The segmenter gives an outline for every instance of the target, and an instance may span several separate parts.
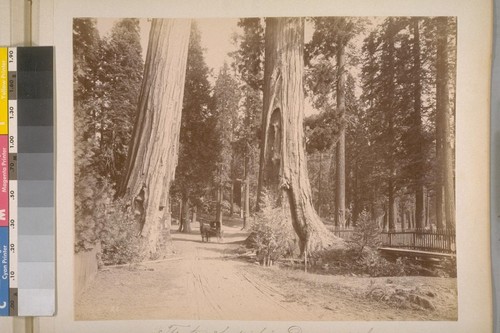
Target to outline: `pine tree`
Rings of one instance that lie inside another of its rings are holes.
[[[75,169],[75,251],[88,250],[92,248],[97,239],[97,222],[95,214],[97,210],[96,197],[96,189],[101,187],[103,179],[97,171],[95,155],[97,151],[95,139],[94,111],[95,103],[94,95],[99,87],[95,86],[99,61],[97,56],[101,41],[96,26],[95,19],[74,19],[73,24],[73,39],[74,61],[73,66],[74,112],[75,148],[74,146]]]
[[[191,205],[195,207],[199,206],[207,192],[215,173],[217,147],[215,134],[216,119],[213,114],[210,94],[211,88],[208,80],[209,70],[205,62],[201,42],[201,35],[195,20],[191,25],[187,59],[187,64],[180,134],[179,138],[180,142],[179,161],[176,171],[176,177],[173,188],[173,192],[178,194],[181,200],[182,210],[179,227],[179,231],[190,232],[190,226],[188,218],[189,209]]]
[[[345,97],[346,91],[345,82],[347,69],[346,54],[347,45],[352,38],[361,31],[362,25],[360,21],[354,18],[338,17],[331,17],[325,18],[322,17],[313,19],[315,30],[311,41],[307,46],[307,51],[308,57],[321,56],[324,60],[326,71],[326,75],[333,75],[332,84],[335,83],[335,111],[338,124],[338,135],[335,141],[335,161],[336,165],[335,198],[335,226],[341,226],[345,225],[346,219],[346,129],[346,104]],[[335,59],[335,72],[331,69],[329,69],[332,59]],[[331,88],[326,91],[333,91],[333,86]]]
[[[110,38],[103,43],[103,56],[101,62],[101,69],[105,74],[103,79],[104,99],[103,109],[100,115],[100,148],[99,155],[101,172],[111,179],[112,184],[118,184],[121,180],[136,113],[142,75],[143,70],[142,49],[140,42],[139,19],[121,19],[113,26]]]
[[[228,65],[225,62],[220,71],[214,87],[215,110],[217,118],[217,131],[219,135],[219,149],[217,162],[218,166],[218,171],[216,179],[218,190],[218,196],[216,214],[216,220],[222,223],[222,207],[223,191],[227,182],[234,184],[234,162],[233,158],[234,154],[235,133],[237,124],[238,110],[238,105],[240,98],[237,82],[232,76]],[[233,192],[233,186],[231,186],[231,192]]]
[[[452,20],[446,17],[438,17],[436,21],[437,30],[436,79],[436,146],[438,177],[436,184],[437,198],[437,216],[438,228],[442,229],[446,228],[451,230],[455,230],[455,198],[453,160],[454,155],[453,148],[454,144],[452,127],[451,122],[453,121],[452,112],[454,106],[454,102],[450,100],[450,83],[454,81],[454,75],[450,73],[450,63],[453,63],[455,54],[449,51],[451,38],[449,32],[453,26]]]
[[[362,256],[364,249],[368,247],[375,249],[380,245],[380,237],[379,239],[380,232],[379,227],[375,221],[371,218],[369,213],[363,210],[360,214],[358,222],[355,227],[352,236],[349,240],[349,244],[351,248],[357,252],[358,258]]]
[[[247,228],[250,215],[250,205],[252,193],[257,192],[253,197],[255,202],[256,210],[258,209],[260,188],[254,180],[259,178],[257,173],[259,160],[258,156],[259,148],[259,133],[261,124],[262,104],[263,71],[264,53],[264,31],[262,19],[258,18],[241,18],[237,25],[243,29],[243,33],[236,37],[235,41],[238,45],[238,50],[230,54],[234,61],[232,65],[235,69],[238,77],[241,82],[240,88],[242,92],[242,105],[243,117],[236,144],[237,152],[242,156],[243,164],[242,186],[243,192],[242,208],[244,213],[243,216],[243,228]],[[250,188],[255,189],[251,191]]]
[[[73,79],[75,96],[74,97],[76,101],[86,100],[91,97],[95,88],[95,80],[100,62],[98,60],[99,49],[101,40],[98,32],[96,28],[96,20],[88,18],[76,18],[73,22],[73,55],[74,59],[73,66]]]
[[[393,231],[396,226],[395,206],[400,177],[400,161],[402,149],[401,144],[401,112],[398,99],[401,95],[397,79],[399,62],[396,45],[397,35],[401,28],[397,19],[392,17],[385,20],[378,29],[370,34],[365,41],[364,49],[365,53],[363,72],[363,98],[367,106],[367,112],[369,112],[368,125],[370,129],[369,138],[372,146],[373,168],[372,176],[373,187],[379,187],[383,192],[377,191],[373,193],[374,206],[376,205],[380,194],[384,195],[383,205],[388,228]]]

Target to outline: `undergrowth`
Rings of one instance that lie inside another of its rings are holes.
[[[287,215],[284,211],[282,207],[277,207],[274,203],[275,201],[267,191],[264,191],[262,197],[261,210],[257,215],[250,228],[251,234],[251,238],[250,247],[256,251],[258,261],[265,266],[270,266],[274,262],[288,255],[292,255],[297,247],[295,239],[295,233],[291,225]]]

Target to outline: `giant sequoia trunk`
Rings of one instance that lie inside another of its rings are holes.
[[[449,73],[448,34],[449,28],[448,18],[444,17],[438,19],[438,38],[436,68],[437,72],[436,97],[437,121],[436,132],[436,139],[437,145],[436,149],[438,165],[437,200],[438,228],[455,228],[455,198],[453,168],[453,140],[450,123],[452,117],[449,96]]]
[[[142,86],[139,101],[138,111],[128,155],[126,172],[120,192],[131,200],[134,206],[139,207],[142,212],[138,218],[142,226],[140,233],[144,255],[151,257],[157,256],[163,242],[161,238],[161,232],[163,216],[162,207],[166,207],[170,184],[173,179],[178,158],[179,136],[187,57],[187,53],[190,29],[190,20],[172,19],[153,19],[151,28]]]
[[[259,190],[266,188],[279,199],[282,205],[287,205],[290,209],[292,224],[298,236],[301,252],[324,248],[333,239],[314,210],[313,206],[304,148],[303,117],[304,113],[303,66],[304,20],[300,18],[270,18],[266,20],[265,43],[264,96],[263,125],[263,131],[259,180]]]

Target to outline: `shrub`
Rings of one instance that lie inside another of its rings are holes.
[[[91,174],[87,174],[75,182],[75,252],[86,251],[92,249],[99,240],[99,235],[103,226],[102,222],[107,218],[106,210],[111,203],[113,192],[107,182]]]
[[[320,254],[320,259],[316,261],[322,266],[316,268],[320,272],[331,274],[366,275],[374,277],[389,276],[402,276],[408,274],[409,268],[405,259],[398,259],[394,262],[389,261],[384,258],[375,250],[365,250],[361,257],[358,254],[354,249],[329,249]]]
[[[359,217],[352,236],[348,241],[349,248],[353,250],[357,254],[358,258],[361,258],[364,249],[368,247],[371,248],[377,248],[380,243],[379,234],[380,236],[380,231],[378,225],[375,221],[371,219],[369,214],[365,211],[362,211]]]
[[[85,119],[80,112],[75,112],[75,186],[74,190],[75,196],[75,252],[86,251],[92,249],[97,241],[98,227],[97,222],[101,217],[96,202],[103,194],[102,178],[96,175],[95,171],[94,160],[95,155],[94,150],[96,143],[94,138],[85,138],[84,131],[86,124]]]
[[[125,204],[122,199],[113,200],[114,193],[109,182],[104,178],[99,179],[99,177],[88,173],[77,179],[75,183],[75,252],[87,251],[95,247],[96,243],[100,243],[102,251],[101,256],[102,261],[105,265],[129,263],[135,261],[137,257],[139,248],[138,230],[133,214],[127,209]]]
[[[364,255],[358,262],[362,271],[372,277],[389,276],[401,276],[405,275],[405,263],[403,259],[399,258],[395,262],[391,262],[382,257],[375,251],[370,251]]]
[[[281,207],[276,207],[272,198],[268,191],[264,191],[262,196],[261,211],[257,214],[255,219],[251,226],[252,240],[251,246],[256,250],[258,261],[265,265],[272,265],[272,262],[285,256],[293,253],[296,247],[295,234],[287,215]]]
[[[136,262],[142,258],[139,257],[140,251],[140,243],[138,226],[133,215],[129,209],[125,209],[126,205],[121,198],[113,202],[109,202],[104,212],[104,218],[101,222],[99,237],[101,243],[102,253],[101,259],[104,265],[122,264]]]
[[[133,216],[127,211],[126,206],[122,200],[114,200],[114,194],[113,185],[116,181],[116,175],[112,176],[110,163],[111,150],[109,146],[104,150],[102,146],[103,135],[104,131],[96,131],[96,111],[100,109],[102,100],[91,97],[90,91],[87,91],[88,97],[80,102],[75,103],[74,116],[75,147],[74,154],[74,164],[75,179],[74,190],[75,212],[75,238],[74,249],[76,253],[90,250],[100,243],[102,251],[101,259],[107,264],[113,264],[133,261],[138,243],[136,226]],[[124,150],[117,154],[123,157]],[[121,148],[125,149],[126,145]]]

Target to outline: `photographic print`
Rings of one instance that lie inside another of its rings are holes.
[[[317,16],[313,17],[255,17],[209,19],[81,18],[73,18],[74,195],[75,221],[74,262],[75,320],[169,319],[174,320],[333,321],[458,321],[455,201],[455,126],[457,18],[453,16],[393,16],[379,17]]]

